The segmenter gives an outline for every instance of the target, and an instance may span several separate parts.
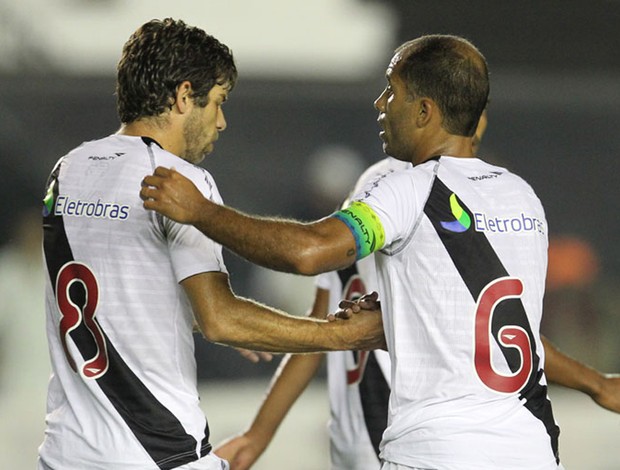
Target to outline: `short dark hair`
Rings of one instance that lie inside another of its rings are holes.
[[[399,72],[400,76],[405,82],[409,93],[414,97],[427,97],[436,102],[442,112],[444,128],[452,134],[470,137],[474,135],[481,114],[487,103],[490,89],[487,64],[484,57],[473,44],[461,37],[449,35],[427,35],[404,43],[395,52],[404,54]]]
[[[158,116],[171,107],[174,102],[177,87],[184,81],[189,81],[192,86],[192,96],[198,105],[203,106],[207,104],[209,91],[217,84],[228,85],[232,90],[237,78],[237,72],[231,50],[215,38],[199,28],[186,25],[183,21],[168,18],[161,20],[153,19],[136,30],[124,45],[121,58],[118,64],[116,90],[118,115],[122,123],[132,122],[140,118]]]

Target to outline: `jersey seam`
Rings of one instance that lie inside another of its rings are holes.
[[[167,231],[165,225],[163,221],[163,216],[155,211],[151,211],[151,216],[153,223],[157,225],[165,237]],[[154,171],[156,167],[155,156],[152,148],[149,144],[145,142],[147,146],[147,150],[152,171]]]

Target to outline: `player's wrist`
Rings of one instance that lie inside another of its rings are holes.
[[[215,204],[207,198],[204,197],[198,201],[195,207],[190,214],[190,223],[193,225],[204,224],[209,218],[212,207]]]

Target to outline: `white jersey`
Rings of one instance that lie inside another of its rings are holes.
[[[552,415],[543,370],[544,353],[539,334],[547,259],[547,226],[543,208],[531,187],[509,171],[474,158],[439,157],[417,166],[381,177],[366,185],[352,200],[372,209],[374,219],[367,217],[364,222],[379,219],[386,241],[375,257],[388,346],[392,363],[388,427],[383,437],[381,456],[384,460],[412,467],[469,470],[548,470],[557,469],[557,440],[559,432]]]
[[[192,328],[193,318],[191,307],[178,282],[197,273],[213,271],[226,272],[220,247],[191,226],[180,225],[143,208],[139,195],[141,180],[157,166],[174,167],[192,180],[207,198],[222,202],[215,184],[208,172],[165,151],[151,139],[118,135],[112,135],[101,140],[85,143],[59,160],[49,179],[44,206],[44,248],[48,279],[46,291],[47,332],[52,366],[48,395],[47,429],[39,455],[46,466],[65,470],[124,469],[172,469],[199,459],[210,452],[208,424],[199,404]]]
[[[387,351],[377,350],[375,351],[340,351],[327,353],[327,368],[329,397],[331,418],[329,424],[331,470],[376,470],[380,467],[379,454],[379,445],[387,425],[388,405],[390,390],[390,363]],[[345,270],[319,275],[316,280],[316,286],[329,291],[329,311],[336,311],[340,299],[353,299],[378,289],[374,256],[370,255]],[[411,164],[388,157],[369,167],[359,179],[356,188],[371,180],[389,173],[410,167]]]

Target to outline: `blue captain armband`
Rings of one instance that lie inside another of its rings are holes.
[[[381,249],[385,243],[385,235],[383,227],[379,218],[372,208],[366,204],[358,201],[354,201],[348,207],[333,214],[332,217],[336,218],[344,222],[351,231],[354,237],[356,245],[356,257],[358,260],[367,256],[372,253]]]

